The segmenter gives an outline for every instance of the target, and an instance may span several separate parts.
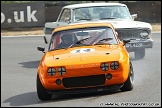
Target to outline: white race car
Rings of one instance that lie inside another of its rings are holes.
[[[135,52],[135,58],[138,59],[142,59],[145,55],[145,48],[152,48],[153,46],[153,41],[151,37],[152,28],[150,24],[145,22],[135,21],[134,22],[134,18],[137,18],[137,14],[130,15],[129,9],[128,8],[125,4],[119,3],[98,3],[94,2],[96,3],[85,3],[68,5],[63,7],[58,17],[56,22],[46,22],[45,25],[44,31],[45,35],[44,40],[45,38],[45,43],[49,43],[49,41],[52,35],[52,32],[56,27],[70,25],[74,23],[93,22],[93,21],[106,22],[112,23],[114,27],[118,34],[118,36],[121,41],[124,39],[129,39],[132,41],[126,44],[126,48],[128,52]]]

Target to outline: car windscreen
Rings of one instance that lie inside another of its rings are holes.
[[[113,5],[115,6],[101,6],[85,7],[77,8],[73,9],[72,23],[73,22],[83,21],[87,20],[85,21],[94,20],[110,19],[118,19],[131,20],[132,18],[127,7],[123,6],[117,6]]]
[[[88,28],[84,28],[65,30],[57,32],[56,32],[52,35],[50,44],[49,45],[49,50],[61,49],[66,48],[78,46],[92,45],[99,44],[118,44],[118,42],[116,36],[114,34],[113,30],[111,28],[107,27],[86,27]]]

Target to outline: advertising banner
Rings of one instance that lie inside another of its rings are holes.
[[[43,3],[39,3],[32,2],[28,3],[18,3],[8,4],[4,4],[2,5],[1,3],[1,28],[5,28],[20,27],[31,27],[44,26],[45,20],[45,12],[44,5]]]

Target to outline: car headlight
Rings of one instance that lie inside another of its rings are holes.
[[[117,62],[113,62],[110,64],[110,68],[113,70],[117,70],[119,67],[119,63]]]
[[[64,75],[66,73],[66,69],[63,67],[59,67],[58,70],[58,74],[60,75]]]
[[[107,63],[102,63],[100,67],[102,71],[107,71],[109,67]]]
[[[48,73],[50,76],[54,76],[56,73],[56,69],[54,68],[50,68],[48,69]]]
[[[140,34],[141,38],[146,38],[144,39],[148,38],[149,34],[149,32],[145,30],[142,30]]]

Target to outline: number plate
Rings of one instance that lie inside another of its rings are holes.
[[[126,47],[142,47],[142,43],[134,43],[130,44],[128,43],[127,42]]]

